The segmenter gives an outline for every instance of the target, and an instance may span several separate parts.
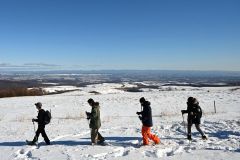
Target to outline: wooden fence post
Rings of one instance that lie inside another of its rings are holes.
[[[216,114],[216,104],[214,99],[214,110]]]

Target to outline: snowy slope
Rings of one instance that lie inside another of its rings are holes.
[[[231,90],[231,87],[209,88],[174,87],[175,89],[170,91],[156,90],[149,90],[145,92],[131,93],[117,90],[122,84],[101,84],[85,87],[78,91],[63,94],[37,97],[21,97],[0,99],[0,155],[2,160],[13,159],[43,159],[47,160],[64,159],[136,159],[155,159],[159,158],[168,159],[239,159],[240,155],[240,149],[239,145],[240,137],[240,90]],[[180,110],[186,108],[186,99],[190,96],[197,97],[204,112],[202,126],[209,138],[207,141],[202,141],[199,134],[193,128],[193,142],[189,143],[185,138],[185,131]],[[31,140],[34,135],[34,129],[31,121],[37,114],[34,104],[38,101],[42,101],[44,109],[51,109],[53,116],[52,122],[46,128],[47,133],[53,144],[47,147],[40,136],[40,147],[30,146],[25,146],[25,139]],[[154,146],[141,146],[141,124],[135,113],[141,109],[138,100],[143,96],[149,100],[152,105],[154,126],[151,131],[161,138],[161,144]],[[88,122],[85,118],[84,111],[90,111],[87,101],[90,97],[99,102],[101,107],[102,126],[100,131],[110,145],[107,146],[90,146]],[[213,100],[216,100],[217,114],[213,114]],[[96,91],[102,94],[91,94],[90,91]]]

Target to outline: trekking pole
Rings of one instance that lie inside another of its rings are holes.
[[[33,122],[34,130],[34,134],[36,134],[36,129],[34,121]],[[37,138],[36,144],[38,147],[38,140]]]
[[[35,134],[36,132],[36,130],[34,121],[33,120],[34,132]]]
[[[183,122],[185,130],[185,134],[187,135],[186,125],[185,124],[184,115],[182,113]]]
[[[89,126],[90,124],[90,118],[88,118],[88,112],[87,111],[85,112],[87,116],[86,120],[87,118],[88,124]]]

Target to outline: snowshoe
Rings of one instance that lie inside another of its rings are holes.
[[[35,142],[26,140],[26,144],[29,145],[37,145],[37,143]]]

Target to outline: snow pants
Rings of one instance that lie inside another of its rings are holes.
[[[50,140],[49,140],[45,131],[45,126],[38,126],[38,128],[36,132],[36,134],[33,140],[34,143],[38,141],[38,138],[41,132],[42,137],[43,137],[45,142],[47,143],[45,144],[50,144]]]
[[[203,137],[204,134],[200,127],[200,124],[195,124],[195,125],[196,128]],[[190,124],[192,123],[188,124],[188,135],[191,135],[191,130],[192,124]]]
[[[149,144],[149,140],[150,138],[153,142],[154,141],[155,144],[159,144],[160,142],[160,138],[159,138],[155,135],[151,133],[151,127],[142,126],[142,131],[143,141],[143,145],[148,145]]]
[[[199,132],[203,137],[204,134],[200,127],[201,118],[199,117],[191,118],[193,117],[188,117],[188,135],[191,135],[191,128],[194,123],[197,130],[198,132],[199,130]]]

